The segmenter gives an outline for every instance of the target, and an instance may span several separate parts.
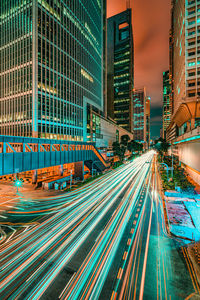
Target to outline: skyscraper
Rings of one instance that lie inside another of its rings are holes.
[[[108,76],[107,85],[108,95],[107,99],[108,111],[108,115],[114,119],[120,126],[130,131],[134,130],[133,129],[133,97],[134,75],[134,65],[133,42],[132,19],[132,13],[131,9],[127,9],[127,10],[108,19],[107,32],[107,68]]]
[[[176,137],[194,129],[199,126],[200,122],[200,110],[199,112],[198,107],[200,92],[200,56],[199,58],[200,51],[199,47],[200,43],[200,34],[199,36],[200,28],[199,24],[200,22],[200,14],[199,16],[200,7],[198,1],[190,0],[172,0],[172,12],[171,29],[170,34],[171,38],[170,43],[170,84],[172,89],[170,99],[172,99],[172,121],[167,131],[167,140],[171,141],[176,138]]]
[[[146,115],[145,113],[146,117],[146,143],[147,149],[150,145],[150,109],[151,99],[148,95],[146,98]]]
[[[170,123],[171,119],[171,113],[172,115],[171,108],[170,96],[171,94],[171,87],[169,75],[169,71],[165,71],[167,72],[163,72],[163,117],[162,115],[163,119],[163,138],[166,138],[166,130]]]
[[[179,107],[183,102],[197,101],[198,96],[200,96],[200,82],[199,78],[200,72],[200,59],[199,55],[200,35],[199,36],[200,28],[200,17],[199,12],[200,10],[199,1],[189,0],[180,0],[176,1],[174,0],[172,10],[172,33],[174,41],[173,50],[173,59],[174,95],[174,112],[175,114]]]
[[[174,32],[173,9],[171,9],[171,26],[169,36],[169,73],[170,91],[170,100],[171,112],[173,115],[174,107],[173,109],[174,99],[174,64]]]
[[[144,88],[138,89],[134,89],[133,98],[133,115],[134,121],[133,119],[134,125],[134,131],[133,129],[134,135],[134,140],[135,140],[144,144],[144,148],[148,148],[150,141],[150,97],[148,97],[147,98],[145,86]]]
[[[84,6],[81,0],[74,1],[28,0],[13,1],[1,0],[0,5],[0,122],[0,134],[79,140],[86,139],[86,132],[87,112],[86,107],[88,103],[99,109],[103,110],[103,24],[103,1],[98,0],[94,2],[85,1]]]
[[[173,112],[175,113],[182,102],[186,100],[186,69],[185,58],[186,44],[188,41],[188,36],[189,35],[185,36],[186,27],[185,18],[185,0],[180,0],[176,1],[173,1],[172,14],[173,19],[172,20],[173,27],[174,47],[173,51],[174,55],[173,75],[174,77],[174,93]]]

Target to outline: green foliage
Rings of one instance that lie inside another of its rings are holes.
[[[194,189],[194,186],[189,182],[185,173],[185,170],[180,166],[177,158],[175,156],[173,166],[174,166],[173,175],[173,180],[168,182],[167,177],[167,171],[161,166],[160,172],[164,190],[172,190],[176,188],[174,187],[179,187],[184,191]],[[162,158],[160,154],[158,157],[158,162],[162,163],[162,162],[167,164],[170,167],[172,164],[172,160],[171,156],[163,156]],[[169,176],[170,178],[170,174],[169,172]]]
[[[127,146],[128,143],[130,139],[129,135],[122,135],[121,138],[121,144],[125,146]]]
[[[119,142],[113,142],[113,146],[112,144],[114,155],[115,155],[119,157],[120,161],[123,161],[126,150],[126,147],[122,144],[117,143]]]
[[[137,142],[133,140],[132,140],[128,143],[127,148],[130,152],[136,152],[141,151],[143,150],[143,146],[142,144]]]
[[[133,140],[129,141],[130,139],[128,135],[123,135],[121,138],[121,143],[117,142],[113,142],[112,148],[113,148],[114,155],[118,156],[121,162],[125,159],[124,158],[126,150],[127,150],[132,153],[133,156],[133,152],[139,152],[143,150],[143,146],[142,144],[137,142]]]
[[[154,146],[157,151],[161,154],[163,155],[164,152],[165,154],[168,150],[170,146],[171,145],[167,142],[166,141],[165,139],[159,138],[159,139],[155,141],[155,145]]]

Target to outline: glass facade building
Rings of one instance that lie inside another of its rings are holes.
[[[82,140],[86,137],[87,111],[87,103],[101,110],[103,109],[103,34],[103,19],[104,1],[98,0],[87,1],[75,0],[71,1],[55,0],[1,0],[0,5],[0,134],[66,139],[73,140]]]
[[[171,121],[171,117],[172,111],[170,98],[171,92],[171,86],[170,82],[169,71],[167,71],[163,73],[163,138],[166,138],[166,130],[169,125]]]
[[[147,97],[145,88],[140,88],[142,89],[134,89],[133,98],[133,112],[134,132],[134,140],[135,140],[144,144],[144,148],[148,148],[150,141],[150,97]]]
[[[133,98],[134,76],[134,51],[133,42],[132,19],[132,9],[127,9],[127,10],[108,19],[107,44],[108,51],[107,52],[107,69],[108,75],[107,88],[108,94],[107,101],[108,111],[108,115],[115,120],[118,125],[131,132],[133,131]]]

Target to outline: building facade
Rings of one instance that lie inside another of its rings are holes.
[[[112,148],[113,141],[114,142],[120,142],[121,140],[121,136],[124,135],[128,135],[131,141],[132,139],[133,141],[133,133],[130,132],[120,126],[113,120],[109,118],[106,118],[99,114],[93,111],[91,116],[92,118],[92,134],[93,140],[91,141],[95,142],[96,146],[97,147],[102,149],[107,148],[113,149]],[[88,140],[91,140],[90,136],[88,136]]]
[[[105,9],[105,1],[98,0],[91,5],[90,1],[85,1],[84,6],[81,0],[72,1],[32,0],[9,1],[1,0],[0,5],[0,133],[4,135],[14,135],[76,140],[86,140],[87,103],[103,111],[103,81],[105,66],[103,59],[103,42],[105,38],[103,33]]]
[[[200,5],[199,1],[189,0],[180,0],[176,1],[174,0],[172,10],[172,33],[173,39],[173,68],[174,90],[174,107],[173,111],[175,114],[180,105],[185,102],[196,101],[200,94],[200,47]]]
[[[150,110],[151,98],[147,96],[146,99],[146,143],[148,149],[150,145]]]
[[[169,74],[170,92],[170,96],[169,94],[170,99],[171,113],[173,114],[174,109],[173,105],[174,101],[174,68],[174,34],[173,13],[173,9],[171,9],[171,26],[169,36]]]
[[[136,141],[144,144],[144,148],[148,148],[149,147],[150,139],[150,97],[148,97],[147,98],[145,86],[144,88],[138,89],[134,89],[133,98],[133,110],[134,128],[133,133],[134,131],[134,140],[137,140]]]
[[[171,86],[170,82],[169,71],[165,71],[167,72],[163,72],[163,116],[162,114],[163,122],[163,130],[162,137],[165,138],[166,138],[166,130],[167,128],[170,124],[172,111],[170,98],[171,92]]]
[[[200,2],[196,0],[172,0],[172,24],[171,28],[172,44],[172,50],[170,65],[172,68],[170,75],[172,74],[173,90],[173,104],[172,108],[173,112],[170,124],[167,130],[167,139],[172,145],[171,149],[174,155],[178,156],[179,160],[193,179],[195,181],[199,183],[200,179],[199,152],[200,153],[199,141],[200,133],[200,103],[199,99],[200,95]]]
[[[118,125],[129,131],[133,131],[133,98],[134,76],[134,56],[133,41],[132,18],[132,9],[127,9],[127,10],[108,19],[107,30],[107,70],[108,74],[107,81],[107,105],[108,115],[117,122]]]
[[[172,103],[172,121],[166,137],[169,141],[182,134],[182,132],[192,130],[198,126],[199,122],[199,113],[197,109],[197,105],[199,101],[200,93],[200,4],[198,1],[190,0],[172,0],[172,15],[170,37],[170,81],[172,90],[171,93],[173,102]],[[188,113],[190,115],[189,119],[185,121],[185,117],[181,118],[183,120],[176,123],[175,120],[180,119],[180,113],[184,104],[189,104]],[[194,111],[190,111],[190,107],[194,107]]]

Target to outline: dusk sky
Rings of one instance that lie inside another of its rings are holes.
[[[130,0],[133,11],[133,29],[134,39],[135,55],[134,53],[135,88],[139,88],[143,86],[147,87],[147,94],[152,98],[151,107],[151,134],[152,138],[160,135],[161,122],[162,116],[162,73],[169,69],[169,40],[170,18],[170,12],[171,0]],[[126,9],[126,0],[107,0],[107,13],[108,17],[118,13]]]

